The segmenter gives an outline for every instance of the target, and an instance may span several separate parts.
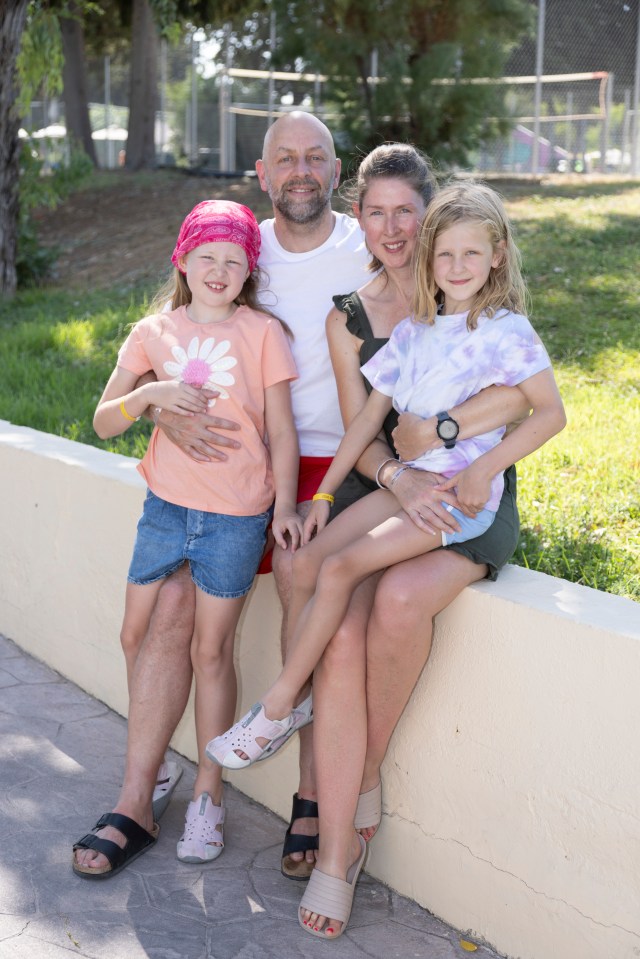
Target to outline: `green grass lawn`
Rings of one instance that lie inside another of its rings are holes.
[[[522,532],[515,563],[610,592],[640,600],[640,506],[638,488],[640,420],[639,374],[640,362],[640,326],[635,315],[640,301],[640,276],[637,263],[640,246],[640,186],[630,183],[581,183],[566,185],[496,184],[506,194],[522,251],[533,304],[532,319],[552,357],[569,418],[565,431],[518,466]],[[0,418],[129,455],[141,456],[150,427],[142,422],[122,436],[103,443],[96,438],[91,425],[93,412],[129,324],[144,314],[145,289],[94,289],[89,293],[52,288],[21,292],[13,302],[0,304],[0,326],[3,348],[0,357]]]
[[[510,195],[509,207],[517,228],[533,302],[532,320],[551,354],[568,414],[568,425],[561,435],[519,465],[519,497],[523,526],[516,562],[603,590],[640,599],[640,504],[638,493],[640,418],[640,328],[636,315],[640,298],[638,251],[640,247],[640,185],[621,183],[537,189],[535,195]]]

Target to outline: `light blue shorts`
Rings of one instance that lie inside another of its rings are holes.
[[[457,521],[461,528],[459,532],[454,532],[448,533],[442,532],[442,545],[445,546],[457,543],[461,543],[476,538],[486,531],[492,524],[496,515],[495,511],[484,509],[477,513],[474,518],[470,518],[457,509],[447,504],[441,503],[452,515]]]
[[[168,503],[148,490],[138,527],[134,550],[127,578],[131,584],[146,585],[167,577],[188,560],[192,578],[197,587],[207,594],[222,598],[235,598],[245,595],[251,588],[265,545],[267,527],[271,517],[271,510],[252,516],[237,516],[196,510]]]

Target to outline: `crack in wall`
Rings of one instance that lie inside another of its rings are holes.
[[[444,843],[453,843],[463,849],[475,860],[483,863],[500,873],[510,877],[523,886],[536,896],[541,898],[551,903],[557,903],[569,908],[584,919],[603,929],[617,930],[636,938],[640,943],[640,932],[630,929],[615,923],[606,923],[586,914],[573,904],[563,899],[551,896],[544,892],[536,889],[519,876],[499,866],[487,859],[474,853],[472,849],[461,841],[451,837],[441,837],[426,831],[421,823],[408,819],[397,814],[385,813],[391,819],[395,819],[402,823],[415,826],[426,838]]]

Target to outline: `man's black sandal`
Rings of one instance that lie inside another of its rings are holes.
[[[114,875],[157,842],[160,827],[155,822],[153,833],[149,833],[133,820],[125,815],[111,812],[103,815],[92,829],[95,831],[86,835],[73,845],[73,871],[82,878],[95,879],[104,879]],[[109,862],[109,866],[95,867],[76,863],[75,852],[80,849],[92,849],[104,855]],[[117,843],[97,836],[94,832],[111,825],[124,835],[127,840],[125,847],[121,848]]]
[[[308,881],[316,862],[308,862],[305,857],[300,861],[291,859],[291,853],[305,853],[310,850],[317,850],[319,846],[319,834],[313,836],[291,833],[293,822],[303,818],[318,818],[318,806],[315,801],[299,798],[296,792],[293,797],[291,819],[286,834],[282,852],[281,872],[287,878],[300,881]]]

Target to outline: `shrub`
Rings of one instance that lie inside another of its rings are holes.
[[[43,248],[39,243],[36,225],[32,216],[33,210],[38,207],[53,209],[92,174],[93,165],[83,150],[73,147],[68,162],[46,172],[44,162],[33,149],[29,140],[24,140],[20,162],[20,211],[18,229],[17,260],[16,264],[19,288],[39,285],[49,278],[59,252],[54,248]]]

